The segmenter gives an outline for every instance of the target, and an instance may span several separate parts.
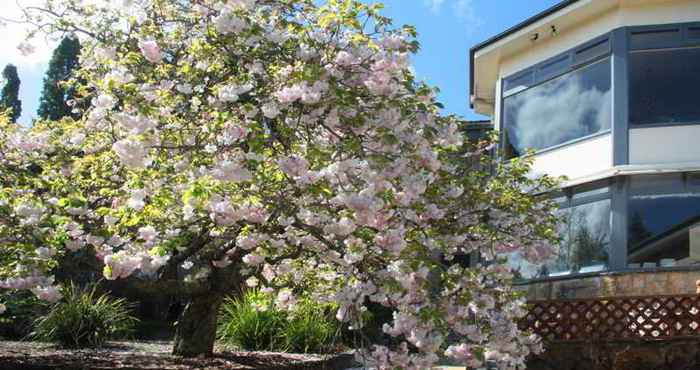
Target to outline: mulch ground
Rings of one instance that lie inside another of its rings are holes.
[[[213,358],[183,358],[169,354],[173,345],[169,342],[112,342],[102,349],[78,350],[62,349],[46,343],[0,341],[0,370],[57,370],[148,369],[169,370],[192,369],[278,369],[282,370],[315,369],[339,370],[349,367],[352,362],[349,355],[326,357],[310,355],[264,352],[241,352],[218,350]]]

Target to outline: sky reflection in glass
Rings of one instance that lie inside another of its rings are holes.
[[[611,87],[611,75],[609,58],[600,61],[558,77],[534,87],[505,98],[503,111],[504,117],[503,122],[506,135],[506,156],[510,158],[522,155],[526,149],[540,150],[603,131],[611,127],[612,108]]]

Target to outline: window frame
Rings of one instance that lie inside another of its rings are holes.
[[[504,123],[504,99],[604,58],[611,58],[611,87],[613,91],[613,109],[610,129],[521,155],[523,157],[545,153],[600,136],[611,134],[612,138],[611,152],[614,158],[618,150],[625,155],[618,161],[613,160],[613,167],[629,164],[626,154],[629,149],[627,139],[631,129],[674,126],[700,125],[700,121],[680,122],[670,122],[654,124],[633,125],[629,114],[630,104],[629,87],[631,79],[630,54],[663,50],[700,48],[700,21],[692,22],[619,27],[533,65],[500,78],[498,102],[499,136],[498,161],[508,162],[518,157],[506,158],[504,149],[506,130]],[[601,194],[593,193],[573,200],[572,195],[580,185],[542,196],[553,200],[558,198],[562,209],[606,199],[611,199],[611,238],[608,264],[606,270],[594,272],[576,272],[566,275],[535,277],[516,281],[517,285],[574,279],[595,276],[636,272],[675,271],[700,271],[700,265],[688,266],[630,267],[628,257],[629,234],[630,183],[631,177],[643,174],[611,174],[604,179],[609,191]],[[700,170],[696,169],[672,170],[668,174],[681,173],[686,187],[700,184]],[[648,38],[649,42],[633,39],[635,34],[672,29],[678,29],[676,34],[666,38]],[[542,73],[541,68],[546,67],[559,59],[565,59],[568,54],[568,62],[550,74]],[[519,82],[514,89],[509,82]],[[598,181],[583,185],[602,184]],[[601,48],[598,44],[602,42],[606,44]],[[597,47],[592,53],[584,53]]]
[[[503,154],[503,148],[507,141],[507,136],[504,121],[505,106],[504,102],[506,98],[523,92],[565,75],[603,61],[609,59],[611,70],[611,78],[610,82],[611,90],[614,89],[614,78],[612,74],[612,32],[603,34],[529,67],[502,78],[500,102],[499,153]],[[534,155],[540,154],[552,151],[577,143],[590,140],[597,137],[611,134],[614,122],[612,116],[610,128],[563,142],[552,146],[535,150]],[[595,47],[607,43],[603,52],[578,61],[576,56]],[[529,75],[530,83],[507,89],[509,81],[517,81]],[[555,64],[561,60],[567,61],[563,67],[553,72],[544,73],[543,69]],[[503,159],[508,160],[526,155],[525,153],[519,156]]]
[[[632,54],[639,54],[649,52],[657,52],[700,48],[700,22],[688,22],[684,23],[677,23],[624,27],[628,47],[626,51],[627,63],[629,67],[629,56]],[[628,117],[628,125],[629,129],[696,125],[700,125],[700,119],[692,121],[662,122],[658,122],[646,124],[633,124]],[[648,34],[668,32],[674,30],[676,36],[664,42],[635,41],[634,36],[641,34]],[[628,66],[626,78],[628,82],[628,88],[631,81],[631,70]],[[698,33],[698,37],[692,37],[691,30]],[[631,101],[628,99],[627,103],[628,109],[631,109]]]
[[[528,67],[515,72],[501,78],[499,116],[500,123],[499,132],[499,151],[502,160],[509,160],[513,158],[505,158],[503,150],[507,138],[504,122],[504,99],[581,68],[599,61],[607,57],[612,58],[615,53],[613,43],[617,42],[613,36],[616,32],[622,32],[624,36],[624,61],[626,73],[622,75],[629,89],[630,76],[629,57],[630,53],[656,52],[663,50],[700,48],[700,22],[677,23],[619,27]],[[631,118],[628,114],[625,122],[616,122],[616,115],[614,111],[624,109],[613,102],[613,115],[610,128],[596,133],[584,136],[545,148],[534,150],[534,155],[541,154],[600,136],[613,133],[616,124],[623,126],[627,132],[631,129],[676,126],[700,125],[700,120],[673,122],[664,122],[645,124],[632,124]],[[676,31],[677,35],[664,42],[653,42],[635,41],[634,36],[638,34],[646,34],[666,31]],[[542,69],[562,59],[568,60],[563,67],[551,73],[543,73]],[[576,56],[598,46],[605,43],[601,51],[582,59]],[[617,78],[611,62],[611,88],[615,91]],[[629,91],[624,91],[626,109],[630,110]],[[524,82],[513,88],[509,88],[509,82],[514,82],[525,78]]]
[[[627,183],[629,188],[625,200],[627,223],[626,227],[628,235],[630,231],[630,210],[633,198],[645,195],[673,195],[695,190],[700,189],[700,184],[693,185],[693,181],[700,176],[700,171],[685,171],[659,174],[649,173],[645,174],[629,175]],[[640,184],[653,182],[654,178],[670,178],[675,176],[680,181],[681,187],[672,192],[640,190],[638,189],[632,189],[634,180],[639,181]],[[697,266],[689,265],[664,266],[648,267],[630,267],[629,258],[632,246],[628,237],[624,246],[626,264],[625,268],[616,271],[668,271],[683,270],[695,268],[697,271]],[[662,235],[668,231],[664,231],[658,235]]]
[[[613,196],[615,181],[614,177],[602,179],[591,183],[577,185],[563,189],[554,193],[548,194],[547,199],[556,203],[560,210],[565,210],[580,206],[607,200],[610,201],[610,214],[609,218],[610,222],[610,253],[612,250],[612,240],[613,226],[612,222],[613,214]],[[588,276],[593,276],[618,271],[611,266],[609,254],[605,269],[600,271],[588,272],[575,272],[567,274],[557,274],[550,276],[541,276],[529,278],[524,278],[517,281],[516,284],[528,284],[536,282],[558,280]],[[576,194],[585,194],[591,193],[577,198]]]
[[[628,121],[629,129],[651,128],[658,127],[681,126],[685,126],[700,125],[700,118],[694,120],[686,121],[664,122],[657,122],[642,124],[632,122],[632,118],[629,116]],[[635,50],[631,49],[627,51],[629,57],[633,54],[658,53],[671,52],[681,50],[691,50],[695,49],[700,50],[700,39],[698,39],[698,46],[670,47],[647,49],[637,49]],[[632,79],[631,72],[632,74],[631,68],[628,68],[628,76],[626,77],[628,81],[628,85],[631,85]],[[629,98],[627,103],[629,111],[632,111],[632,102]],[[630,60],[628,57],[628,65],[630,64]]]
[[[607,63],[608,67],[612,68],[612,62],[610,54],[590,59],[586,62],[570,66],[566,71],[558,73],[549,77],[534,85],[524,88],[517,89],[507,96],[501,97],[501,122],[503,123],[505,119],[505,99],[525,92],[538,87],[556,79],[582,70],[593,66],[599,63]],[[557,150],[563,147],[609,134],[612,132],[613,119],[611,116],[610,127],[596,132],[564,141],[560,143],[543,148],[534,150],[535,155]],[[503,124],[499,139],[505,145],[507,142],[507,130]],[[611,73],[610,78],[610,89],[613,90],[613,79]],[[511,158],[506,158],[507,160],[526,155],[525,153]],[[555,63],[559,60],[555,60],[551,63]],[[519,78],[523,74],[516,76]]]

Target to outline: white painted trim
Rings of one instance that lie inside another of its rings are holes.
[[[685,162],[665,164],[637,165],[626,165],[616,166],[604,171],[601,171],[588,176],[579,178],[562,183],[561,187],[565,188],[601,180],[612,177],[619,176],[658,174],[700,171],[700,162]]]
[[[505,44],[509,43],[516,39],[520,38],[533,32],[556,19],[567,15],[583,7],[593,4],[593,0],[582,0],[566,7],[546,17],[541,19],[536,22],[489,45],[477,51],[474,55],[475,59],[481,56],[501,47]],[[604,0],[596,0],[600,2]],[[618,0],[612,0],[616,2]]]

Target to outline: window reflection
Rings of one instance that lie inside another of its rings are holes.
[[[609,58],[603,60],[564,75],[504,99],[503,120],[506,137],[506,156],[510,158],[522,155],[526,149],[543,149],[609,129],[611,124],[611,83]]]
[[[700,48],[661,50],[630,53],[629,66],[630,73],[629,104],[630,124],[635,125],[661,124],[668,123],[700,123],[700,105],[697,98],[697,87],[700,83]]]
[[[700,187],[694,180],[694,176],[668,175],[658,176],[640,176],[632,178],[630,189],[630,195],[628,215],[628,262],[631,267],[667,267],[692,264],[700,261],[700,234],[693,230],[700,230]]]
[[[562,240],[560,245],[556,247],[556,254],[546,263],[535,265],[527,262],[517,253],[509,256],[511,265],[515,273],[516,277],[524,279],[601,271],[607,270],[610,245],[610,199],[606,199],[559,210],[558,215],[560,219],[559,232]]]

